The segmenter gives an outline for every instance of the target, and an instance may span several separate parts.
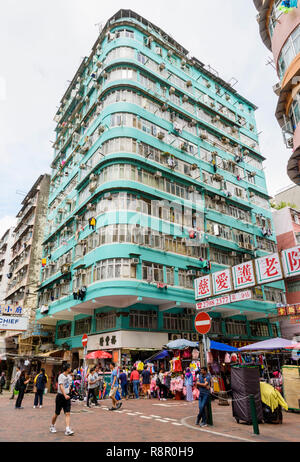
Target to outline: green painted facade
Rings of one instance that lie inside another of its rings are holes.
[[[91,317],[88,334],[110,332],[126,329],[174,333],[193,332],[195,298],[192,279],[208,273],[204,262],[209,260],[213,271],[276,251],[276,242],[262,162],[265,158],[260,154],[254,113],[257,108],[198,60],[187,56],[187,51],[159,29],[128,10],[121,10],[105,26],[93,47],[91,55],[84,59],[62,100],[55,118],[57,125],[44,247],[45,266],[41,270],[41,282],[37,318],[48,324],[57,323],[56,344],[68,343],[71,348],[80,348],[82,332],[79,321]],[[279,335],[278,324],[269,322],[268,315],[276,312],[276,303],[281,303],[283,284],[278,282],[252,290],[254,299],[233,304],[238,315],[225,319],[220,312],[211,312],[215,325],[210,336],[219,339],[257,340]],[[84,300],[75,300],[74,293],[86,286]],[[107,316],[107,327],[96,322],[100,313]],[[149,312],[138,322],[133,313]],[[191,230],[197,231],[198,242],[189,238]],[[88,225],[91,218],[96,218],[95,230]],[[121,301],[127,297],[132,302],[127,306]],[[165,283],[167,288],[158,288],[156,283]],[[114,306],[105,305],[114,296]],[[224,313],[233,307],[224,305]],[[251,322],[250,312],[257,314]]]

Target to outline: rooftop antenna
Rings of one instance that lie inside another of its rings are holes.
[[[21,190],[16,190],[16,194],[24,196],[28,195],[27,194],[27,192],[19,191]]]
[[[101,23],[98,23],[94,24],[94,26],[98,26],[99,32],[99,36],[102,31],[103,29],[103,24]]]
[[[238,82],[238,80],[234,77],[232,77],[228,82],[228,84],[232,87],[234,87]]]
[[[274,60],[270,57],[269,57],[266,63],[266,65],[271,65],[274,69],[276,72],[276,68],[274,64]]]

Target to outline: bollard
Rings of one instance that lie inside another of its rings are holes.
[[[252,422],[254,434],[260,435],[259,434],[259,428],[258,424],[256,408],[255,403],[254,395],[249,395],[250,404],[250,408],[251,412]]]

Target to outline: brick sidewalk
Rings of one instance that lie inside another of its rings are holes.
[[[63,414],[58,418],[56,426],[57,434],[50,434],[49,429],[51,418],[54,413],[55,403],[55,394],[45,395],[43,409],[33,409],[33,394],[25,394],[23,402],[24,410],[14,410],[15,401],[9,400],[10,394],[7,392],[0,396],[0,412],[1,416],[0,437],[0,442],[108,442],[203,442],[295,442],[300,440],[300,415],[284,412],[282,425],[260,424],[260,435],[254,435],[252,425],[237,424],[232,415],[231,406],[219,406],[217,400],[212,403],[214,425],[202,429],[194,425],[198,411],[198,402],[190,403],[172,400],[164,401],[142,399],[125,401],[120,411],[108,411],[111,404],[109,399],[100,402],[101,406],[97,408],[93,407],[89,409],[81,402],[72,403],[71,427],[76,433],[71,437],[64,436],[65,422]]]

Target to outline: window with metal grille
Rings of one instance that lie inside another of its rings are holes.
[[[74,335],[80,335],[85,333],[89,333],[91,329],[91,322],[92,318],[90,317],[88,318],[87,318],[75,321],[75,330]]]
[[[130,309],[129,320],[129,327],[133,328],[150,329],[157,329],[157,313],[158,312],[154,311],[131,310]]]

